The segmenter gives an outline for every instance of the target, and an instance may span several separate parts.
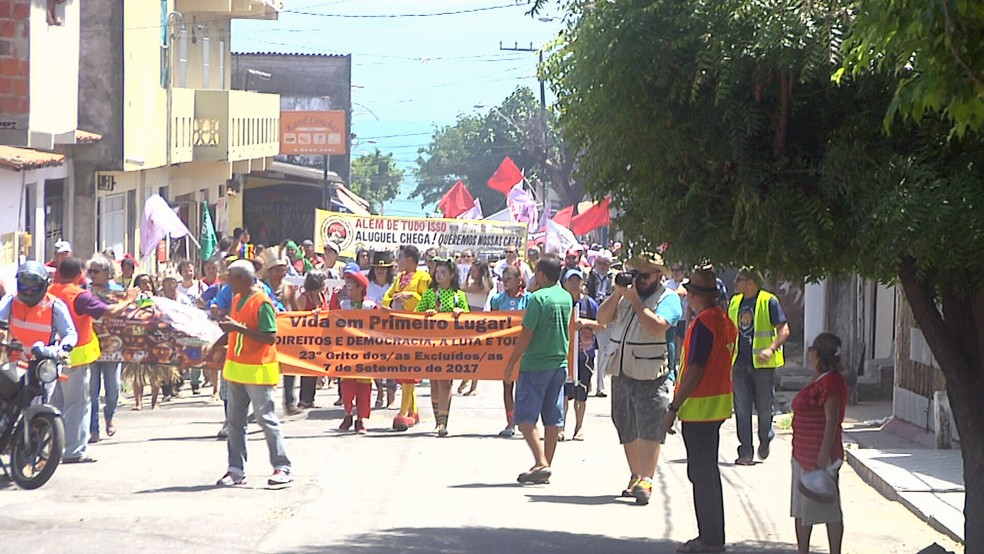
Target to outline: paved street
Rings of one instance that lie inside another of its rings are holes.
[[[251,426],[248,486],[222,490],[211,485],[225,470],[225,443],[214,439],[222,414],[221,404],[208,403],[208,396],[184,396],[156,411],[130,412],[131,402],[120,409],[117,435],[90,448],[98,463],[60,467],[51,482],[38,491],[22,491],[8,483],[0,484],[0,552],[110,552],[115,551],[234,552],[669,552],[697,534],[681,438],[672,436],[664,449],[652,503],[646,508],[616,497],[628,475],[608,414],[608,399],[590,398],[585,441],[560,444],[550,485],[521,486],[515,476],[532,464],[522,440],[495,438],[503,423],[500,384],[482,381],[477,397],[454,397],[447,439],[432,438],[428,388],[419,388],[424,420],[416,431],[400,434],[387,431],[393,412],[375,412],[366,437],[337,433],[340,407],[316,410],[285,422],[288,449],[297,481],[285,491],[266,488],[267,454],[259,427]],[[732,467],[736,443],[730,423],[721,434],[729,552],[795,552],[792,520],[788,517],[790,435],[780,434],[768,462],[751,467]],[[952,551],[960,549],[897,503],[886,501],[845,466],[841,474],[846,523],[845,552],[914,553],[935,541]],[[819,527],[814,532],[814,552],[826,552],[826,533]],[[319,391],[319,404],[331,404],[336,391]]]

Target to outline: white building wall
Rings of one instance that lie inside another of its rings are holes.
[[[48,25],[46,18],[46,2],[33,2],[30,20],[30,107],[29,122],[31,132],[54,136],[75,133],[78,121],[79,60],[80,50],[80,0],[68,0],[57,9],[63,16],[62,25]],[[31,146],[51,150],[52,144],[35,144]]]

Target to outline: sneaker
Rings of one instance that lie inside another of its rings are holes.
[[[741,456],[735,460],[734,464],[737,466],[750,466],[754,465],[754,461],[752,455],[746,456]]]
[[[217,486],[241,486],[247,484],[247,480],[245,475],[236,475],[228,471],[224,476],[219,479],[216,483]]]
[[[620,496],[624,498],[629,498],[633,497],[633,492],[635,485],[641,480],[637,475],[632,475],[626,488],[621,492]]]
[[[228,438],[229,430],[228,432],[228,427],[227,425],[223,425],[223,426],[217,434],[216,439],[219,440],[224,440]]]
[[[770,442],[764,442],[760,444],[758,450],[758,456],[761,460],[765,460],[769,457],[770,453]]]
[[[512,426],[508,426],[498,433],[498,436],[504,438],[510,438],[514,437],[515,433],[515,428]]]
[[[333,406],[342,406],[343,404],[343,400],[340,398],[338,398],[333,404]]]
[[[652,492],[652,482],[641,478],[632,488],[631,494],[636,500],[636,505],[648,505]]]
[[[367,434],[367,430],[364,424],[363,420],[360,419],[355,421],[355,433],[362,435]]]
[[[285,413],[290,416],[297,415],[303,413],[303,409],[295,405],[288,405],[285,409]]]
[[[276,469],[268,480],[268,486],[280,486],[290,484],[293,480],[290,471],[285,469]]]
[[[343,420],[341,424],[339,425],[338,430],[343,431],[348,431],[352,427],[353,421],[353,415],[346,415]]]

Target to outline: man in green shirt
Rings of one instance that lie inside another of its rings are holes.
[[[559,434],[564,425],[563,406],[564,402],[563,391],[567,376],[568,354],[570,343],[569,327],[572,313],[571,295],[558,284],[562,269],[561,259],[549,254],[538,260],[534,277],[537,290],[531,295],[522,323],[523,329],[505,370],[504,381],[517,381],[514,415],[514,419],[533,455],[535,463],[531,469],[519,475],[518,482],[543,484],[548,483],[551,472],[550,466],[555,452]],[[539,418],[543,420],[545,439],[542,446],[536,425]],[[514,374],[516,363],[520,362],[518,380]]]

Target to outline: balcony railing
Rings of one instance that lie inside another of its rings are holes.
[[[176,10],[183,13],[206,13],[227,15],[234,18],[247,18],[277,20],[279,12],[283,9],[283,0],[176,0]]]
[[[195,118],[195,93],[194,89],[173,88],[171,92],[171,109],[170,118],[171,122],[170,137],[170,163],[184,163],[193,161],[194,150],[193,145]]]
[[[275,156],[279,151],[279,126],[280,104],[278,95],[226,90],[195,90],[195,115],[192,138],[195,161],[225,161],[234,162]]]

